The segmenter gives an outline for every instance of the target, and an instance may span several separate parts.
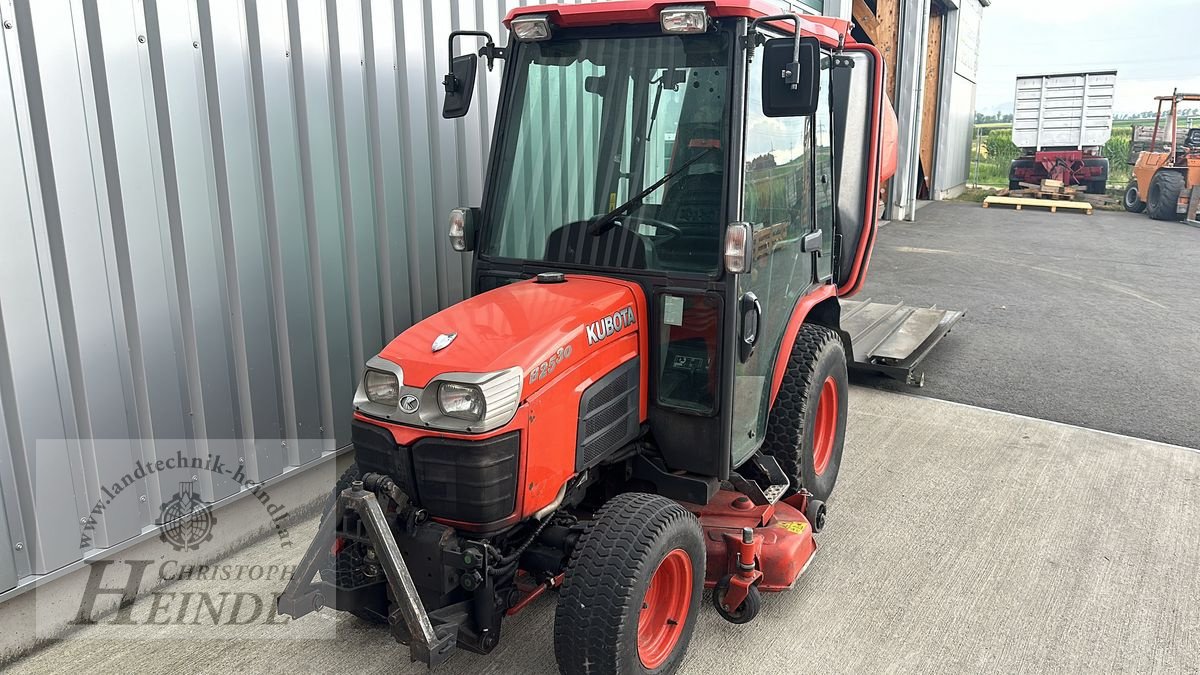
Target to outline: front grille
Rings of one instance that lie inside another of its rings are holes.
[[[479,441],[469,441],[432,437],[419,440],[411,446],[400,446],[386,429],[355,420],[352,431],[356,461],[363,474],[372,472],[389,475],[414,502],[435,517],[472,523],[489,523],[508,517],[515,509],[520,443],[519,431]]]
[[[465,441],[437,438],[422,439],[412,445],[412,457],[422,506],[435,516],[472,523],[489,523],[510,515],[515,509],[518,463],[520,440],[519,431],[480,441]]]
[[[360,475],[375,473],[386,475],[392,478],[410,498],[416,501],[418,497],[412,466],[411,456],[407,448],[397,444],[389,431],[385,428],[355,420],[352,424],[352,443],[354,447],[355,460],[360,470]]]

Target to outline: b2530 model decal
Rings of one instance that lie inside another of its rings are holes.
[[[568,344],[558,348],[548,359],[533,367],[528,376],[528,380],[530,384],[545,378],[552,373],[559,364],[571,356],[572,350],[572,346]]]
[[[586,328],[589,346],[609,337],[636,323],[635,315],[631,305],[615,312],[610,316],[606,316],[599,320],[589,324]]]

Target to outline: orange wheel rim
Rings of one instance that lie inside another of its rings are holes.
[[[693,571],[690,558],[683,549],[678,548],[669,552],[660,563],[652,576],[644,598],[638,624],[638,655],[643,667],[650,670],[660,667],[671,655],[679,642],[690,606],[693,583]]]
[[[831,460],[836,439],[839,401],[836,381],[830,376],[825,379],[820,391],[817,406],[813,440],[813,462],[815,475],[822,475],[828,467]]]

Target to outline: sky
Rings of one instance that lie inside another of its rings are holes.
[[[1134,113],[1154,109],[1154,95],[1170,94],[1173,88],[1190,92],[1200,92],[1200,0],[995,0],[983,10],[976,108],[981,113],[1011,112],[1016,75],[1058,72],[1117,69],[1115,112]]]

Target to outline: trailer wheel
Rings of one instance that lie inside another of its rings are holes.
[[[363,575],[364,559],[367,554],[367,545],[357,542],[351,542],[344,545],[335,544],[334,549],[330,550],[326,563],[319,568],[318,573],[323,581],[345,587],[360,586],[366,580]],[[349,613],[362,620],[374,624],[386,624],[388,604],[386,585],[379,584],[377,594],[369,605],[348,609]],[[322,522],[332,514],[337,496],[353,482],[361,478],[361,473],[356,463],[352,463],[340,477],[326,502],[321,518]],[[384,574],[380,568],[379,575]]]
[[[572,552],[557,605],[554,629],[555,656],[561,672],[594,675],[608,673],[673,673],[679,666],[693,631],[705,580],[705,546],[698,520],[677,503],[661,496],[641,493],[625,493],[612,498],[597,512]]]
[[[1176,209],[1179,196],[1185,185],[1185,180],[1183,174],[1170,170],[1161,170],[1156,173],[1150,184],[1147,197],[1147,211],[1150,218],[1157,220],[1179,220],[1179,215]]]
[[[813,324],[804,324],[798,333],[781,387],[768,419],[763,450],[775,458],[792,482],[791,493],[804,487],[817,500],[828,501],[837,479],[843,448],[847,408],[848,386],[845,350],[838,334],[829,328]]]
[[[1133,213],[1141,213],[1146,209],[1147,203],[1139,199],[1138,188],[1135,180],[1131,180],[1125,192],[1123,199],[1123,205],[1126,211]]]

